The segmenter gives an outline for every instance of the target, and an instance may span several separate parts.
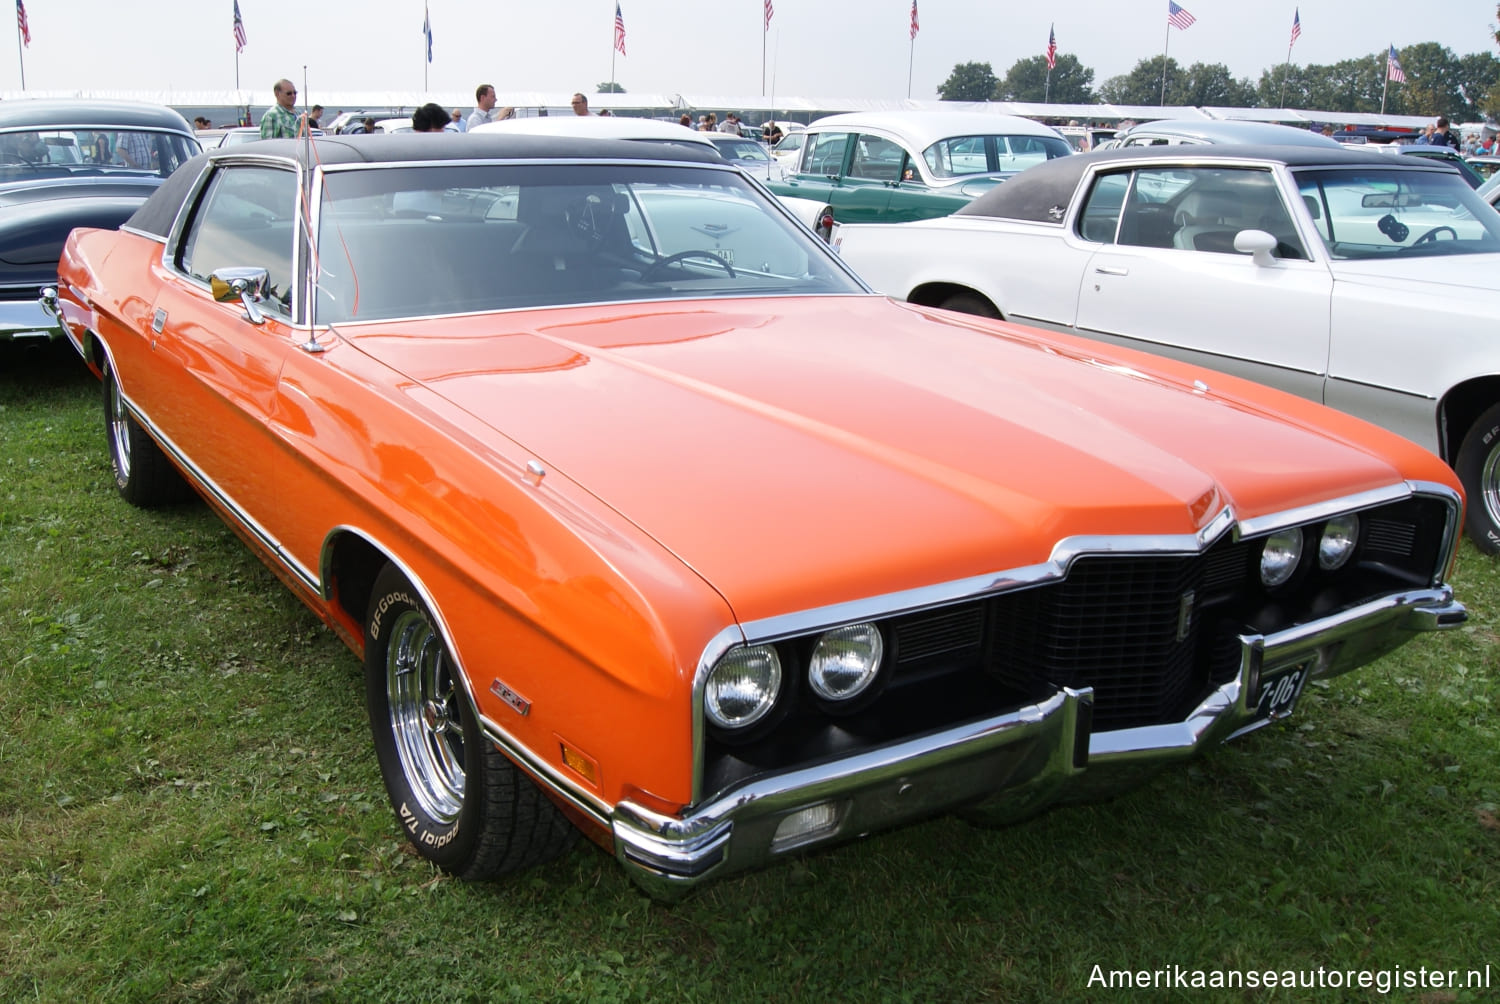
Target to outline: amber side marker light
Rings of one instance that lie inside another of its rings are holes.
[[[562,760],[564,764],[596,788],[599,783],[599,769],[596,761],[577,750],[570,747],[566,742],[561,742],[561,749]]]

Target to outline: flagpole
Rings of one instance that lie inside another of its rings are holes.
[[[1290,57],[1293,43],[1289,43],[1288,51],[1285,63],[1283,69],[1283,78],[1280,93],[1278,99],[1278,106],[1284,108],[1284,96],[1286,80],[1289,70]]]
[[[1050,78],[1052,74],[1052,68],[1048,67],[1044,93],[1044,103],[1050,103]]]
[[[762,11],[763,29],[762,36],[762,96],[767,95],[766,82],[767,40],[769,25]]]
[[[18,56],[19,60],[21,88],[24,92],[26,88],[24,70],[24,54],[20,27],[18,22],[16,28],[18,47]]]
[[[908,81],[907,100],[911,98],[912,81],[914,60],[914,53],[915,39],[913,36],[909,43],[909,60]]]
[[[1382,90],[1382,97],[1380,113],[1384,117],[1386,106],[1386,96],[1390,77],[1389,52],[1387,58],[1386,72],[1384,75]]]
[[[1167,56],[1172,25],[1170,19],[1167,21],[1166,35],[1164,39],[1163,62],[1161,97],[1159,105],[1164,107],[1165,92],[1167,75]]]

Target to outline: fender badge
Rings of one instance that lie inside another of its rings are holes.
[[[521,716],[527,716],[531,703],[506,686],[499,680],[495,678],[490,686],[490,692],[503,701]]]

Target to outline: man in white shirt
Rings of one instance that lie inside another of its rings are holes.
[[[494,109],[496,102],[496,94],[493,85],[483,84],[476,89],[476,110],[469,115],[467,122],[467,128],[472,130],[475,126],[485,124],[496,120]]]

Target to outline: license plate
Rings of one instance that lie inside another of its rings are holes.
[[[1255,721],[1273,721],[1288,717],[1292,712],[1304,688],[1310,673],[1310,664],[1304,663],[1281,669],[1262,676],[1255,717]]]

